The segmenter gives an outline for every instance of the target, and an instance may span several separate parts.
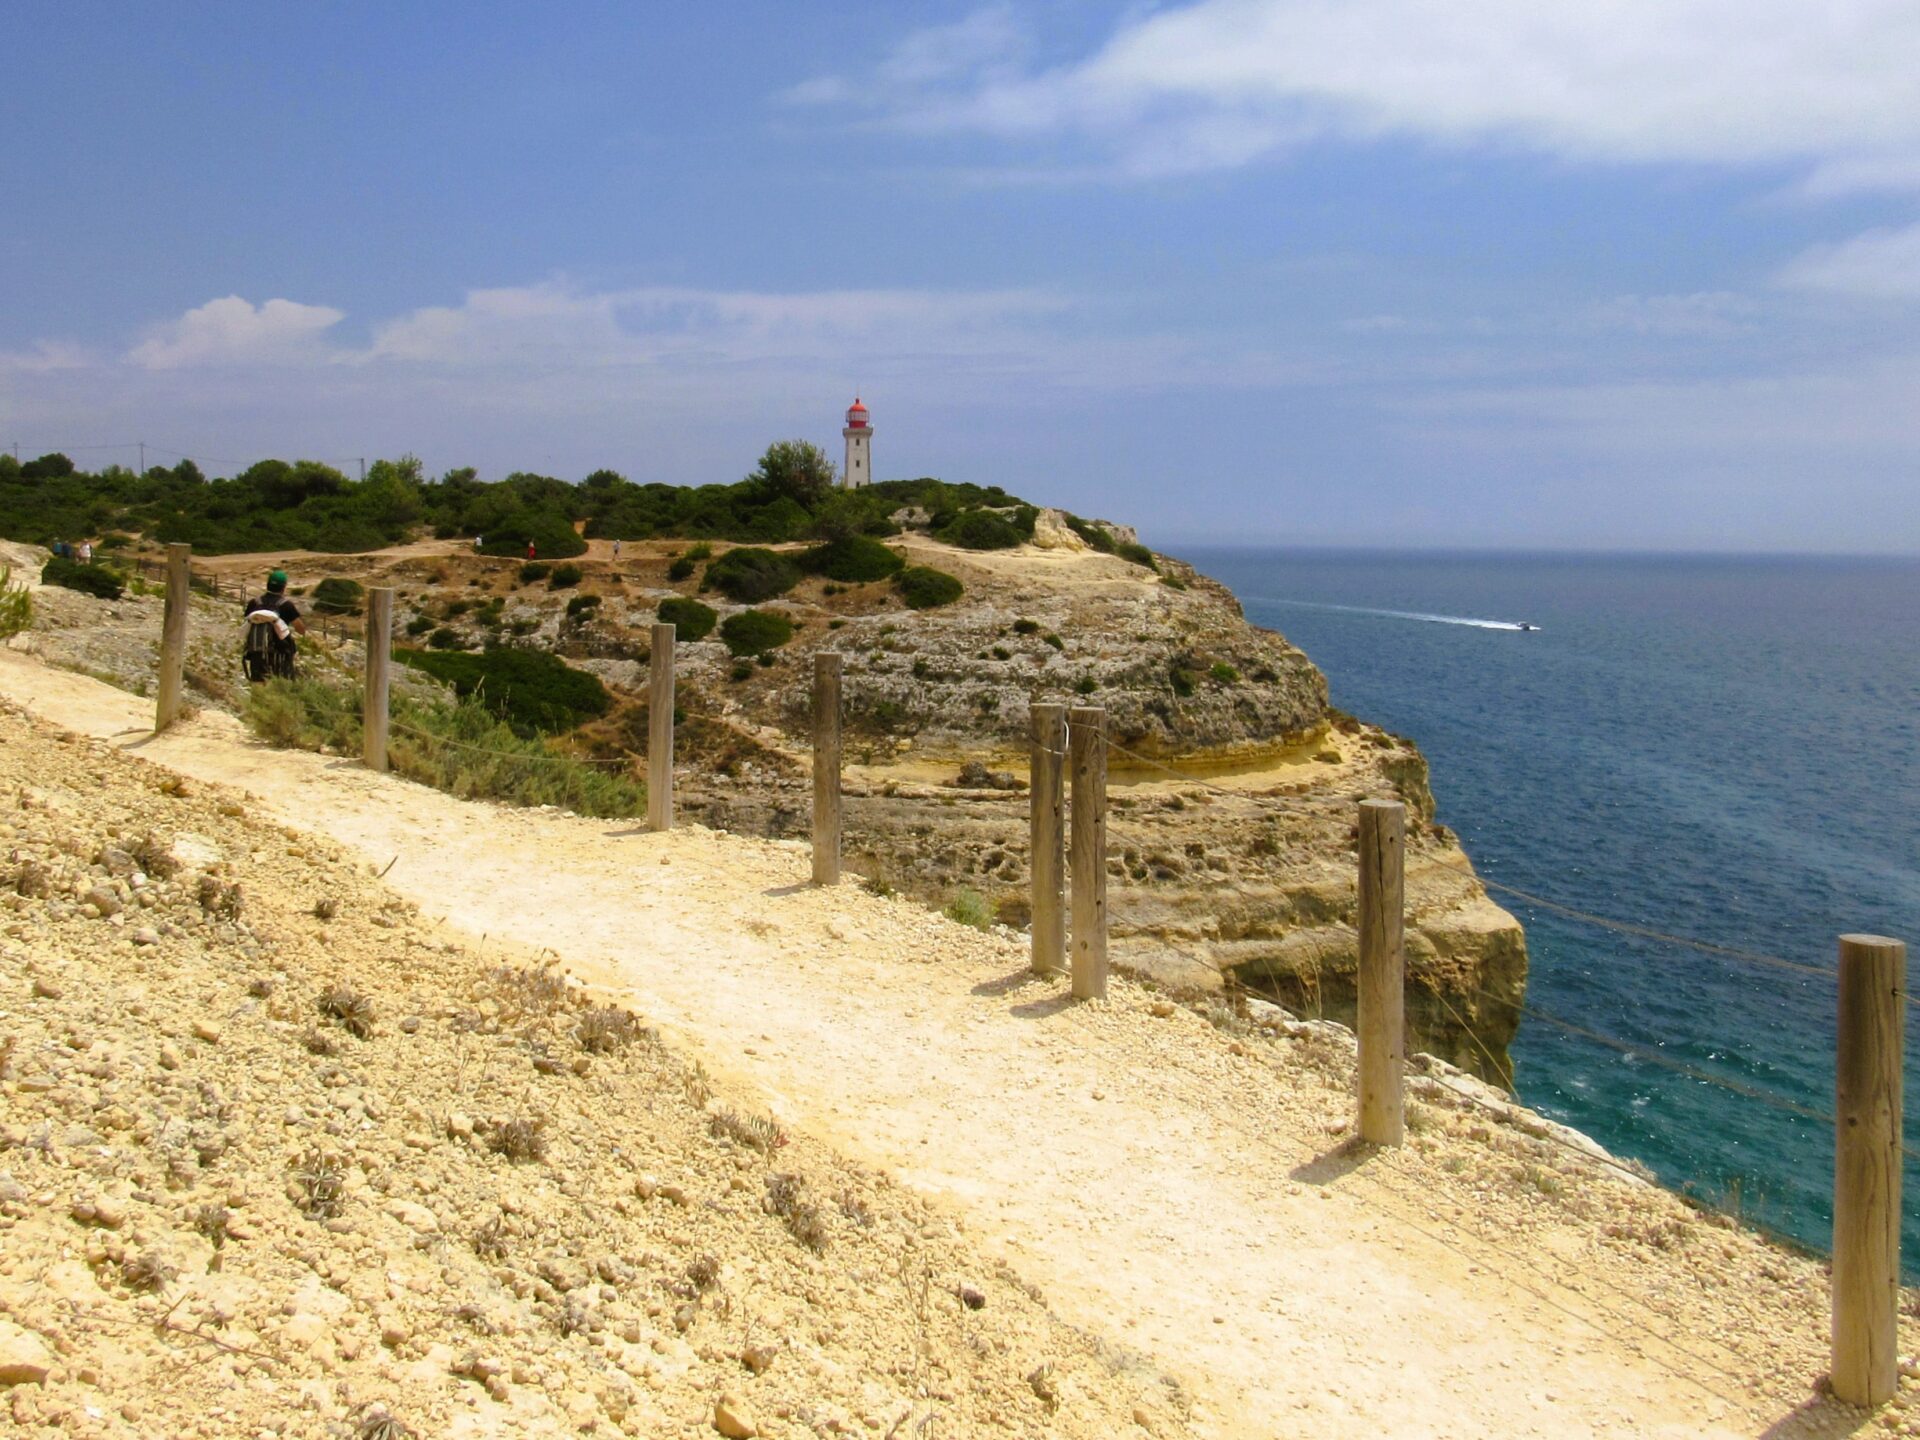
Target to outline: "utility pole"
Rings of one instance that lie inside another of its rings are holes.
[[[144,475],[146,470],[145,457],[145,441],[138,441],[140,461],[138,474]]]
[[[364,483],[366,476],[366,461],[364,457],[358,457],[359,473],[360,482]]]

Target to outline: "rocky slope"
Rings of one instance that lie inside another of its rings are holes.
[[[905,1191],[723,1095],[638,1017],[594,998],[555,968],[483,955],[425,921],[328,844],[252,819],[232,792],[205,788],[0,708],[0,1416],[20,1437],[529,1435],[1119,1435],[1184,1435],[1181,1394],[1137,1370],[1117,1380],[1112,1356],[1056,1319],[1012,1271],[984,1258]]]

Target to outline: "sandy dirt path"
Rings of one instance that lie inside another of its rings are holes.
[[[1056,1312],[1182,1378],[1194,1398],[1193,1429],[1206,1436],[1755,1436],[1783,1412],[1753,1413],[1730,1381],[1640,1335],[1552,1273],[1552,1257],[1470,1244],[1380,1155],[1356,1162],[1331,1153],[1347,1107],[1337,1098],[1303,1114],[1222,1035],[1186,1011],[1154,1019],[1147,995],[1123,983],[1106,1005],[1070,1005],[1060,983],[1024,977],[1024,946],[846,886],[830,892],[808,889],[805,848],[691,829],[655,836],[618,823],[469,803],[336,759],[264,749],[216,714],[147,740],[148,701],[0,652],[0,692],[63,726],[110,739],[174,771],[251,791],[267,815],[352,846],[427,914],[473,934],[556,952],[578,973],[622,992],[717,1071],[755,1085],[779,1117],[947,1202],[955,1219],[1042,1289]]]

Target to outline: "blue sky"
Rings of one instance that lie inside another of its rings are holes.
[[[14,1],[0,114],[0,445],[64,446],[93,464],[133,453],[76,448],[142,439],[228,472],[257,456],[419,454],[428,464],[695,483],[738,479],[769,440],[799,434],[838,450],[839,416],[857,388],[873,410],[877,474],[971,480],[1140,525],[1150,541],[1920,551],[1920,7],[1907,0],[1595,0],[1207,0],[1169,5],[149,6]]]

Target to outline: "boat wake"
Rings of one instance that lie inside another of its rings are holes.
[[[1268,597],[1247,597],[1258,602],[1407,620],[1503,631],[1536,631],[1541,627],[1529,623],[1355,606]]]

